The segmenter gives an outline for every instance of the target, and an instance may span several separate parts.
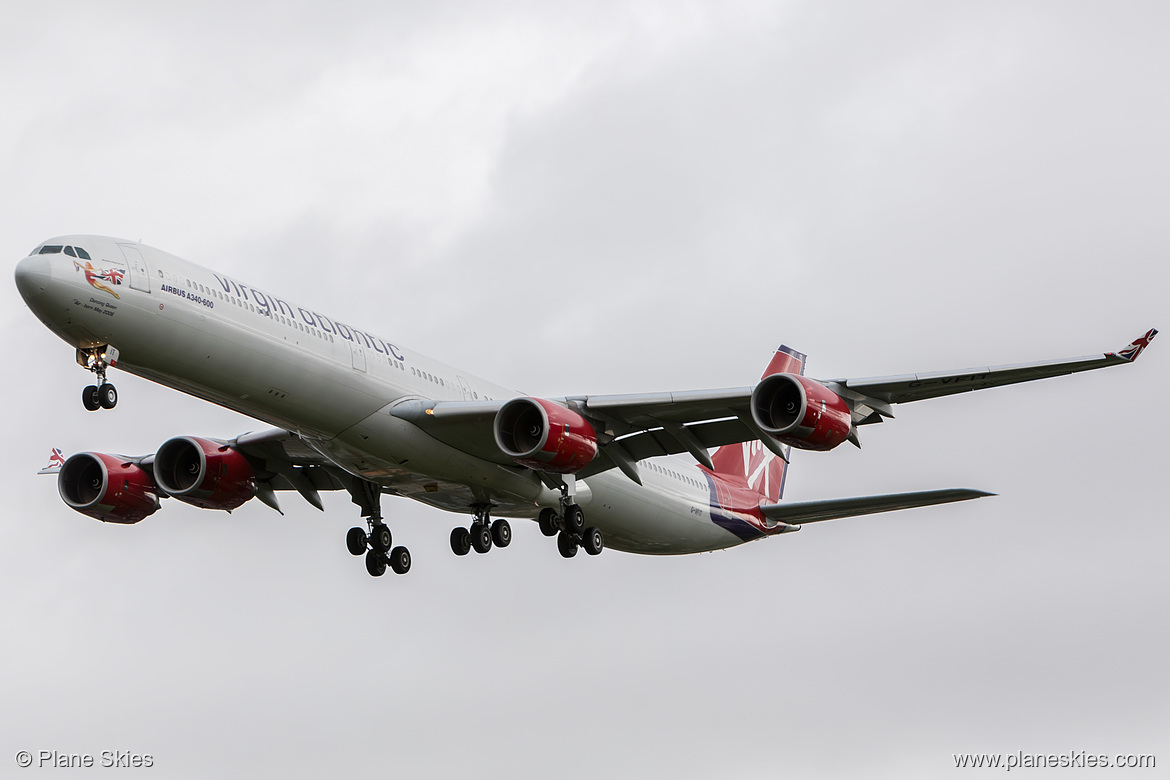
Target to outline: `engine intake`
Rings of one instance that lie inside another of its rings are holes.
[[[779,442],[802,449],[825,451],[838,446],[848,438],[852,425],[851,413],[847,404],[842,398],[819,382],[800,375],[782,373],[766,377],[754,389],[751,398],[751,413],[756,425],[767,434]]]
[[[251,465],[242,454],[223,444],[197,437],[176,437],[163,444],[156,453],[154,463],[154,476],[159,487],[167,494],[182,501],[202,508],[228,510],[236,509],[256,494],[255,474]]]
[[[76,511],[104,522],[124,524],[135,524],[159,509],[157,491],[149,473],[135,464],[109,454],[88,452],[73,454],[63,464],[58,476],[58,487],[62,500]]]
[[[536,398],[516,398],[504,404],[496,415],[493,427],[496,442],[501,451],[522,465],[539,470],[567,474],[577,472],[594,460],[598,451],[596,432],[585,418],[573,411],[553,402]]]

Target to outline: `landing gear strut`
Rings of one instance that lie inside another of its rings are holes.
[[[575,501],[575,480],[571,474],[562,479],[561,485],[560,512],[550,508],[543,509],[538,518],[538,524],[542,533],[546,536],[557,535],[557,548],[562,557],[571,558],[575,556],[579,548],[584,548],[588,555],[598,555],[604,548],[604,536],[601,530],[595,527],[587,526],[584,511]]]
[[[368,533],[360,527],[353,527],[347,532],[346,547],[353,556],[365,556],[366,569],[371,576],[381,577],[389,566],[396,574],[406,574],[411,566],[411,555],[405,546],[393,547],[393,536],[380,514],[381,488],[374,483],[355,477],[350,488],[353,502],[361,508],[363,517],[367,517]]]
[[[492,522],[489,515],[490,506],[476,504],[474,520],[469,528],[458,527],[452,530],[450,540],[452,551],[458,556],[463,556],[473,549],[478,553],[487,553],[493,546],[501,548],[506,547],[510,544],[512,536],[510,524],[504,519],[498,519]]]
[[[95,411],[100,408],[112,409],[117,405],[118,395],[115,387],[106,380],[106,369],[116,363],[118,352],[112,347],[106,346],[94,348],[79,348],[77,352],[77,362],[95,374],[98,384],[85,387],[82,393],[82,404],[87,411]]]

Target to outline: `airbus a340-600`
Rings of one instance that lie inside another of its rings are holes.
[[[526,396],[426,357],[379,336],[143,244],[86,234],[49,239],[18,263],[14,277],[25,302],[46,326],[76,350],[77,362],[97,377],[81,394],[87,410],[112,409],[118,396],[106,373],[115,367],[248,415],[275,428],[221,440],[187,434],[169,439],[153,454],[127,456],[85,451],[65,458],[56,450],[44,472],[57,474],[60,497],[74,510],[106,522],[133,524],[154,513],[166,497],[208,509],[233,510],[254,497],[280,512],[277,492],[294,490],[320,510],[322,490],[348,490],[367,523],[347,532],[347,547],[376,576],[410,569],[410,552],[395,542],[382,514],[382,495],[405,496],[470,518],[451,532],[451,548],[457,556],[509,545],[513,532],[507,518],[533,519],[565,558],[609,548],[642,554],[682,554],[715,550],[798,529],[805,523],[990,496],[972,489],[948,489],[821,501],[781,502],[790,449],[828,451],[848,441],[859,446],[858,428],[890,418],[896,404],[1133,362],[1157,332],[1152,329],[1121,351],[1057,361],[876,378],[819,380],[805,376],[805,355],[781,345],[755,385],[728,389],[624,395],[584,395],[550,399]]]

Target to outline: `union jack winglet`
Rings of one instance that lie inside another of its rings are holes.
[[[65,462],[62,452],[59,448],[52,448],[48,464],[36,473],[41,474],[54,474],[59,473]]]
[[[1156,329],[1150,329],[1141,337],[1137,339],[1127,347],[1117,353],[1117,356],[1129,362],[1135,361],[1140,354],[1149,344],[1158,332]]]

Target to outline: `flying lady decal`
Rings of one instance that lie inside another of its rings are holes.
[[[122,286],[125,273],[122,269],[115,267],[107,269],[97,269],[88,261],[83,265],[75,259],[74,263],[75,269],[84,273],[87,282],[96,289],[106,292],[120,299],[119,295],[105,283],[115,286]]]

